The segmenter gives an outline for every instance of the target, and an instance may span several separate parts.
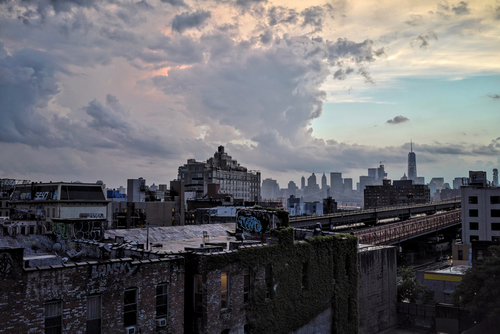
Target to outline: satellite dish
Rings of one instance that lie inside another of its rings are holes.
[[[57,242],[52,246],[52,250],[57,252],[60,251],[61,251],[62,247],[61,243]]]

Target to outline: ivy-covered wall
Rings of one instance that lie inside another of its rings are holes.
[[[304,241],[294,242],[294,228],[288,227],[272,231],[272,236],[280,241],[276,245],[242,248],[232,253],[214,254],[201,257],[199,269],[206,272],[239,271],[250,268],[251,276],[251,287],[250,302],[245,305],[247,321],[253,333],[288,333],[298,329],[307,324],[315,317],[328,308],[332,306],[332,333],[358,333],[358,268],[357,239],[350,235],[334,235],[311,237]],[[264,278],[264,268],[268,265],[272,265],[272,288],[266,297],[266,291],[269,287]]]

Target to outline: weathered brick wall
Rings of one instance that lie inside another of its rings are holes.
[[[182,260],[152,260],[134,261],[130,259],[110,260],[105,263],[89,262],[56,266],[41,269],[33,268],[24,269],[19,273],[0,280],[0,314],[2,314],[0,333],[44,333],[44,303],[51,300],[61,300],[63,305],[63,331],[67,333],[85,333],[86,323],[86,305],[87,295],[102,294],[102,325],[103,333],[120,333],[124,331],[124,293],[125,289],[134,287],[138,289],[138,325],[144,333],[184,333],[184,268]],[[168,325],[160,331],[156,331],[156,284],[169,282],[168,309]]]

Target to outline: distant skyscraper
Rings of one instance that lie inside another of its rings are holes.
[[[499,186],[498,177],[498,169],[496,168],[494,169],[493,170],[493,186],[499,187],[497,186]]]
[[[408,177],[407,175],[408,180],[411,180],[415,182],[417,177],[416,157],[416,156],[414,152],[412,150],[412,141],[411,144],[411,150],[408,154]]]
[[[330,194],[333,198],[338,199],[343,193],[343,184],[342,173],[338,172],[334,172],[330,173],[330,175],[331,180],[330,185],[332,190]]]
[[[374,182],[377,178],[377,168],[368,168],[368,176],[372,178]]]
[[[321,185],[321,189],[326,189],[327,187],[327,178],[325,174],[326,173],[323,173],[322,178]]]
[[[306,177],[302,176],[301,181],[301,189],[304,190],[305,188],[305,178]]]

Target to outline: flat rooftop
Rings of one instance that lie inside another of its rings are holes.
[[[234,235],[236,231],[236,224],[234,223],[227,223],[196,225],[173,226],[165,227],[149,227],[149,236],[147,228],[121,229],[109,230],[105,231],[105,238],[115,239],[115,236],[124,237],[125,241],[145,245],[148,239],[150,244],[154,244],[151,250],[161,253],[182,252],[187,248],[198,248],[202,245],[205,247],[212,243],[221,244],[225,244],[225,250],[229,249],[229,242],[237,242],[245,244],[253,244],[259,241],[253,240],[238,241]]]

